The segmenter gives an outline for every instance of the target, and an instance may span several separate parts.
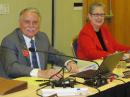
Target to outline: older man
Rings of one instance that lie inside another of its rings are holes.
[[[34,8],[26,8],[20,12],[19,23],[19,28],[17,28],[10,34],[3,39],[1,46],[5,49],[2,62],[5,66],[6,71],[7,70],[8,75],[12,77],[27,76],[35,76],[37,77],[50,78],[52,75],[54,79],[59,79],[63,76],[60,74],[56,74],[57,72],[57,70],[51,69],[46,70],[46,64],[49,63],[57,64],[57,65],[61,66],[65,65],[71,72],[76,72],[78,71],[78,67],[77,66],[73,60],[69,60],[63,56],[58,56],[61,54],[50,45],[47,35],[44,33],[39,31],[40,25],[40,21],[41,19],[40,14],[38,10]],[[29,48],[33,48],[38,50],[50,52],[57,54],[57,55],[52,54],[48,54],[44,52],[31,52],[30,53]]]

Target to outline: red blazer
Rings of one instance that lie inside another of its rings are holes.
[[[92,60],[104,57],[111,53],[112,53],[116,51],[126,51],[130,50],[130,47],[125,46],[120,44],[115,40],[114,40],[110,34],[110,33],[106,26],[104,25],[101,26],[101,33],[106,47],[108,51],[104,51],[102,47],[94,30],[92,25],[89,23],[85,25],[80,32],[78,39],[77,57],[81,59],[90,60]]]

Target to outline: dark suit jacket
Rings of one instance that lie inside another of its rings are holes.
[[[8,77],[5,70],[4,65],[5,64],[1,64],[1,61],[3,56],[2,55],[2,50],[0,46],[0,77],[3,77],[8,78]]]
[[[0,64],[0,77],[8,78],[8,77],[4,68],[3,64]]]
[[[19,28],[18,28],[13,31],[13,32],[3,39],[1,46],[3,47],[3,53],[2,64],[4,64],[6,69],[9,76],[14,77],[24,76],[28,76],[30,75],[30,71],[34,68],[31,68],[31,65],[29,57],[25,54],[24,54],[27,50],[26,44],[22,33]],[[41,65],[40,63],[42,69],[46,69],[46,65],[47,63],[51,63],[56,64],[60,66],[63,66],[65,61],[69,59],[62,56],[62,57],[57,55],[49,54],[42,52],[38,52],[40,61]],[[45,33],[41,32],[37,32],[39,33],[35,36],[36,46],[37,50],[46,51],[48,51],[54,53],[61,54],[50,45],[48,38]]]

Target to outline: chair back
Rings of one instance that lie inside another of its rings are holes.
[[[78,37],[75,37],[72,42],[72,50],[74,57],[77,57],[77,53],[76,55],[78,44],[77,43]]]

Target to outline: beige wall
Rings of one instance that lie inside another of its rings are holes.
[[[74,2],[82,2],[82,0],[56,0],[56,33],[55,37],[56,35],[55,42],[55,47],[61,51],[68,55],[72,55],[72,50],[70,46],[72,40],[79,32],[82,26],[82,10],[74,10],[73,5]]]
[[[19,12],[23,9],[27,7],[35,7],[39,9],[41,13],[42,17],[41,28],[41,30],[47,33],[50,39],[51,34],[50,36],[51,32],[51,0],[0,0],[0,4],[9,4],[9,14],[4,15],[0,15],[0,43],[3,38],[4,37],[8,34],[12,32],[17,26],[18,28],[18,22]]]
[[[70,44],[72,40],[73,37],[78,34],[79,31],[82,25],[82,10],[73,10],[73,3],[78,1],[80,2],[83,0],[55,0],[56,8],[56,15],[55,19],[56,23],[55,25],[56,29],[55,38],[55,48],[56,48],[65,53],[69,55],[72,55],[72,50],[71,52]],[[51,38],[51,1],[53,0],[0,0],[0,4],[9,4],[9,14],[4,15],[0,15],[0,43],[3,38],[4,37],[8,34],[12,32],[17,26],[18,28],[18,16],[21,9],[28,7],[35,7],[39,9],[41,13],[42,17],[41,27],[41,31],[42,31],[46,32],[49,37],[50,40]]]
[[[114,38],[119,42],[125,45],[126,45],[130,46],[130,18],[129,20],[130,14],[130,5],[129,7],[130,0],[111,0],[112,12],[113,15],[111,19],[106,19],[106,21],[108,24],[110,28],[110,30]],[[88,11],[88,6],[94,1],[92,0],[83,0],[84,2],[84,7],[83,18],[83,22],[86,23],[86,19]],[[110,0],[94,0],[97,1],[102,2],[106,5],[106,9],[108,9],[105,11],[108,11],[107,13],[109,13],[109,9]]]

